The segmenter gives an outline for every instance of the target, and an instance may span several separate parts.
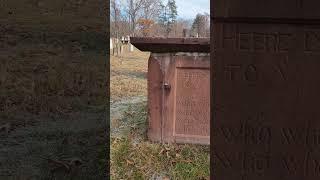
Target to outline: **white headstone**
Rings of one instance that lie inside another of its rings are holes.
[[[131,43],[130,45],[130,52],[133,52],[134,48],[134,47]]]

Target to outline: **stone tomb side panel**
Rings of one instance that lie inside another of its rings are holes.
[[[268,180],[272,179],[297,180],[315,180],[320,179],[320,113],[319,109],[320,95],[320,60],[320,26],[302,26],[251,24],[220,24],[214,24],[214,50],[212,58],[213,75],[211,78],[214,85],[213,92],[213,131],[212,135],[214,150],[214,167],[213,178],[223,180]]]

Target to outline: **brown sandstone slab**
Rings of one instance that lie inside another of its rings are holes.
[[[320,18],[320,14],[319,10],[320,2],[317,0],[270,0],[266,1],[252,0],[212,0],[213,7],[212,5],[213,12],[215,17],[223,17],[227,18],[234,17],[257,18],[282,18],[305,19],[316,19]]]
[[[320,26],[315,23],[309,24],[291,24],[282,19],[280,23],[266,23],[257,19],[256,23],[246,22],[214,22],[213,27],[213,41],[211,84],[213,84],[212,114],[211,144],[214,150],[212,154],[212,179],[221,180],[316,180],[320,178],[320,114],[318,102],[320,102],[320,60]],[[270,5],[266,3],[266,8]]]
[[[142,51],[149,51],[155,53],[161,53],[180,52],[210,52],[210,43],[209,38],[165,38],[155,37],[151,38],[137,37],[131,37],[129,41],[133,42],[136,47]]]

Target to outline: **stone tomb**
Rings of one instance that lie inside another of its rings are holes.
[[[212,145],[214,150],[211,155],[212,161],[212,179],[222,180],[320,180],[320,47],[320,24],[319,1],[287,1],[277,1],[273,0],[261,2],[251,0],[235,1],[215,0],[212,4],[212,56],[212,67],[211,78],[214,85],[212,93]],[[312,7],[318,7],[318,11],[312,11]]]
[[[209,144],[210,140],[209,136],[210,132],[210,97],[210,58],[209,54],[210,48],[209,39],[199,38],[131,38],[131,42],[134,46],[143,51],[151,51],[148,66],[148,121],[149,123],[148,136],[150,140],[155,141],[169,143],[186,143]]]

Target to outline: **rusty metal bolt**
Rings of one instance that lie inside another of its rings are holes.
[[[163,83],[165,84],[163,85],[165,90],[170,90],[171,89],[171,85],[167,83]]]

